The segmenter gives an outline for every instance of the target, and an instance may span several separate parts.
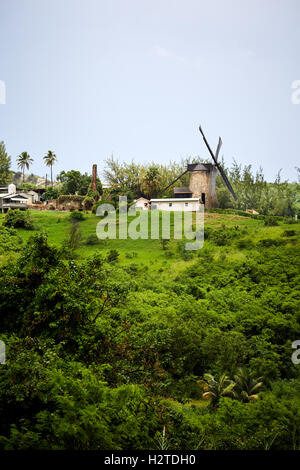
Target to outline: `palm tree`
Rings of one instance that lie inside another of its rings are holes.
[[[56,157],[55,153],[50,150],[49,150],[47,154],[43,157],[46,165],[47,166],[51,168],[51,185],[53,186],[52,168],[54,163],[57,161],[57,157]]]
[[[237,372],[234,377],[236,386],[234,392],[236,398],[245,403],[247,403],[258,398],[257,393],[263,384],[262,377],[255,378],[255,372],[248,371],[245,367],[241,367],[237,369]]]
[[[29,169],[30,165],[33,161],[33,160],[27,152],[23,152],[17,157],[17,161],[18,167],[22,169],[23,175],[23,184],[24,182],[24,172],[25,168]]]
[[[200,385],[205,391],[202,396],[205,400],[211,398],[211,404],[212,408],[217,408],[218,404],[221,397],[230,397],[234,398],[234,391],[235,383],[231,380],[224,373],[220,376],[219,380],[216,380],[213,375],[209,374],[204,374],[204,381],[201,382]]]

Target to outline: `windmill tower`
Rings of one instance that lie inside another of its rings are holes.
[[[174,188],[174,195],[175,197],[199,198],[206,209],[219,207],[218,206],[216,191],[216,176],[219,171],[224,183],[236,201],[236,196],[232,187],[223,169],[218,161],[218,157],[222,143],[220,136],[215,154],[212,151],[200,125],[199,130],[202,136],[206,146],[212,158],[213,163],[202,163],[188,164],[186,169],[183,173],[170,183],[167,187],[163,189],[162,193],[172,186],[179,179],[188,172],[190,173],[190,177],[189,188]]]
[[[201,164],[188,164],[188,170],[190,173],[190,178],[189,187],[193,198],[200,198],[202,202],[206,208],[214,208],[218,207],[218,204],[215,185],[216,181],[217,169],[213,164],[209,163]]]

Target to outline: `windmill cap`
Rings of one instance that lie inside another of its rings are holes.
[[[210,171],[212,167],[214,167],[215,166],[211,163],[197,163],[193,164],[188,164],[187,168],[189,172],[190,171]]]

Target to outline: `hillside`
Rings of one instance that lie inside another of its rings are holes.
[[[0,291],[0,336],[10,350],[9,368],[0,368],[1,383],[6,384],[0,391],[1,415],[0,444],[3,448],[40,449],[90,449],[107,448],[160,449],[163,429],[168,447],[176,449],[238,449],[300,449],[299,436],[289,430],[300,428],[299,367],[292,362],[292,342],[300,337],[299,254],[300,226],[292,220],[244,217],[234,214],[205,213],[205,245],[200,251],[186,252],[180,239],[164,243],[157,240],[111,240],[97,243],[94,234],[99,218],[87,212],[79,223],[81,247],[70,251],[71,222],[69,213],[31,211],[34,230],[17,229],[10,232],[1,225],[0,282],[5,288]],[[207,373],[213,374],[216,385],[225,373],[225,385],[233,387],[234,393],[227,393],[224,386],[207,400],[202,399],[213,384],[204,381]],[[237,388],[243,373],[243,388]],[[249,397],[256,382],[258,390]],[[26,399],[26,407],[16,404]]]

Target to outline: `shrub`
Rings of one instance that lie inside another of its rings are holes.
[[[94,202],[94,199],[90,196],[86,196],[84,200],[83,201],[83,205],[85,210],[91,210],[93,206]]]
[[[78,211],[72,211],[70,214],[70,219],[73,220],[80,221],[85,220],[84,214],[82,212]]]
[[[125,255],[125,257],[131,259],[138,256],[137,252],[130,252],[132,253],[126,252]]]
[[[100,240],[98,238],[96,234],[93,234],[89,235],[85,241],[85,243],[83,244],[90,246],[99,244]]]
[[[7,213],[4,220],[3,225],[7,227],[16,228],[24,228],[30,230],[34,229],[32,219],[27,211],[23,211],[18,209],[14,210],[10,209]]]
[[[76,195],[60,195],[58,199],[58,202],[61,204],[69,202],[77,202],[82,203],[85,197],[84,196]]]
[[[62,245],[63,249],[63,255],[67,258],[73,259],[75,250],[79,248],[81,246],[82,242],[82,235],[79,229],[79,223],[74,221],[71,226],[70,229],[69,234],[69,238],[68,238],[64,240]]]
[[[59,196],[59,188],[49,187],[42,196],[42,199],[46,201],[46,200],[50,200],[57,199]]]
[[[96,214],[97,208],[102,204],[112,204],[113,206],[113,202],[109,200],[102,200],[97,202],[93,205],[92,209],[92,213],[95,214]]]
[[[184,241],[182,241],[177,243],[177,250],[184,261],[186,261],[193,258],[195,254],[196,253],[192,250],[186,250],[185,244],[187,243]]]
[[[239,239],[236,243],[237,247],[240,249],[248,249],[252,248],[254,244],[252,239],[248,237],[247,238]]]
[[[109,262],[112,262],[117,261],[119,257],[119,253],[118,251],[113,249],[114,250],[110,250],[108,254],[106,259],[108,263]]]
[[[16,230],[12,229],[13,228],[3,227],[4,226],[0,227],[0,255],[1,255],[8,251],[18,251],[21,249],[22,245],[22,240],[17,234]]]
[[[263,239],[258,242],[259,245],[265,247],[278,246],[282,244],[282,240],[278,239]]]
[[[232,234],[227,230],[218,230],[220,231],[215,231],[213,235],[213,240],[215,244],[215,245],[220,246],[230,245],[231,243]]]
[[[282,234],[281,236],[284,237],[291,237],[296,236],[296,234],[295,230],[285,230]]]
[[[277,226],[279,225],[278,222],[277,218],[274,216],[269,216],[265,218],[264,225],[267,226]]]

